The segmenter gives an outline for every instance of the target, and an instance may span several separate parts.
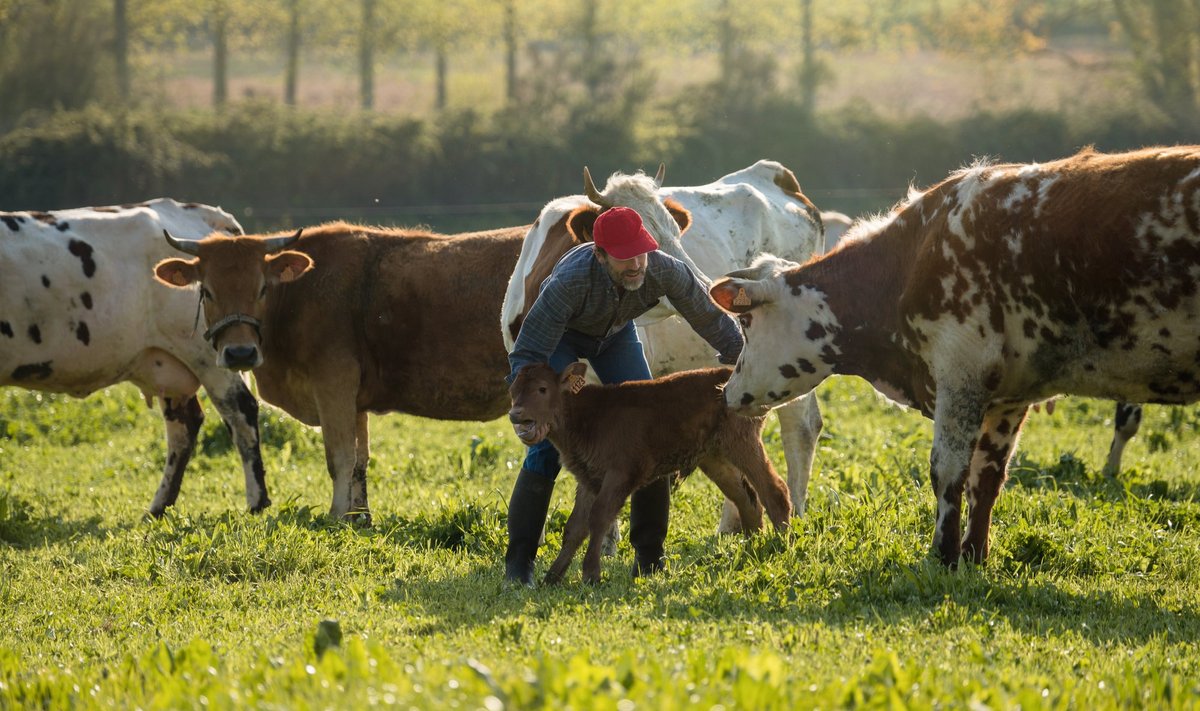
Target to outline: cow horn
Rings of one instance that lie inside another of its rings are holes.
[[[584,183],[585,193],[587,197],[598,205],[603,208],[611,208],[612,204],[610,200],[605,199],[596,188],[592,179],[589,169],[585,166],[583,171],[584,175]]]
[[[660,165],[656,173],[654,180],[658,187],[662,187],[665,176],[665,163],[660,161]]]
[[[176,239],[170,234],[168,230],[164,229],[163,233],[166,240],[170,246],[177,250],[196,256],[199,254],[199,240]]]
[[[293,235],[263,239],[262,242],[266,249],[266,253],[271,254],[286,248],[300,238],[303,228],[299,228]]]

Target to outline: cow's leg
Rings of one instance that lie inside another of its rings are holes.
[[[715,483],[726,498],[726,506],[733,508],[742,533],[751,533],[762,529],[762,508],[754,490],[738,468],[723,458],[711,455],[700,462],[699,467],[708,478]],[[719,529],[719,534],[730,533]]]
[[[792,506],[792,516],[803,516],[806,508],[807,496],[815,452],[823,426],[823,421],[816,395],[811,393],[775,410],[779,420],[781,437],[787,469],[787,484]]]
[[[239,375],[224,370],[210,369],[201,371],[199,378],[218,412],[229,429],[240,456],[244,474],[247,506],[251,512],[258,513],[271,504],[265,481],[265,472],[261,454],[258,421],[259,403]]]
[[[355,462],[351,482],[351,511],[369,512],[367,489],[367,470],[370,456],[369,447],[368,412],[359,412],[357,415],[355,433],[356,446],[355,453]]]
[[[962,553],[976,564],[984,563],[989,551],[989,536],[992,509],[1007,476],[1008,465],[1019,438],[1020,431],[1025,419],[1027,406],[992,408],[986,413],[973,454],[965,488],[969,508],[968,521],[962,544]]]
[[[934,436],[930,460],[931,482],[937,501],[937,514],[932,546],[946,566],[956,566],[961,552],[960,528],[963,489],[978,435],[983,421],[984,408],[982,390],[939,385],[934,420]]]
[[[543,578],[543,584],[557,584],[562,580],[578,548],[588,536],[588,522],[596,497],[582,484],[577,483],[575,502],[564,528],[562,548]]]
[[[1103,474],[1107,476],[1115,476],[1120,472],[1122,455],[1126,446],[1139,430],[1142,418],[1142,406],[1137,404],[1118,402],[1115,409],[1113,438],[1111,443],[1107,461],[1103,469]]]
[[[156,518],[161,516],[167,508],[175,503],[180,489],[185,468],[194,450],[196,439],[204,418],[203,410],[195,394],[182,397],[165,397],[160,400],[166,430],[167,448],[167,456],[162,480],[148,512]]]
[[[314,381],[320,384],[315,394],[324,443],[327,467],[332,480],[333,494],[329,515],[333,518],[346,519],[368,527],[371,522],[369,510],[355,508],[355,467],[358,455],[357,434],[359,427],[359,414],[356,403],[359,378],[358,369],[351,366],[333,372],[327,371],[315,375]],[[365,504],[365,469],[361,484]]]
[[[131,366],[129,378],[142,392],[148,403],[155,397],[159,398],[163,413],[168,450],[163,478],[149,509],[151,515],[157,517],[176,501],[181,485],[184,471],[194,449],[196,438],[203,420],[203,412],[196,397],[200,383],[192,370],[172,354],[159,348],[151,347],[141,352]]]
[[[605,534],[615,520],[633,488],[630,483],[634,478],[621,475],[610,471],[606,476],[591,508],[588,520],[589,535],[590,537],[583,561],[583,580],[588,583],[599,583],[601,578],[601,543]]]

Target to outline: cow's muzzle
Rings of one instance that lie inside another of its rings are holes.
[[[253,328],[257,339],[261,342],[261,322],[257,319],[244,313],[234,313],[226,316],[207,329],[202,336],[216,349],[216,342],[222,332],[233,326],[240,323],[247,324]]]

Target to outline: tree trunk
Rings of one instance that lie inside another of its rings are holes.
[[[801,101],[804,112],[811,117],[815,112],[817,82],[818,78],[812,34],[812,0],[801,0],[802,60],[802,65],[800,75],[800,85]]]
[[[131,93],[131,80],[128,59],[128,40],[129,32],[126,0],[114,0],[114,23],[115,27],[114,46],[117,85],[119,98],[124,104],[129,101]]]
[[[292,106],[296,105],[296,99],[298,79],[298,65],[301,39],[300,26],[300,0],[288,0],[289,22],[289,28],[287,38],[284,100],[287,105]]]
[[[504,37],[506,68],[506,100],[511,103],[517,99],[517,32],[515,0],[506,0],[504,7]]]
[[[215,107],[221,107],[226,103],[228,95],[228,87],[227,66],[228,58],[227,35],[228,15],[223,5],[219,5],[214,11],[212,32],[213,38],[214,68],[213,103]]]
[[[596,23],[596,12],[598,0],[583,0],[584,12],[581,23],[581,37],[583,42],[582,71],[582,78],[589,94],[594,94],[600,83],[600,77],[596,74],[599,70],[598,53],[598,41]]]
[[[363,17],[360,38],[360,87],[361,107],[366,110],[372,110],[374,103],[374,28],[375,0],[363,0],[362,5]]]
[[[1149,99],[1178,126],[1190,125],[1200,107],[1200,78],[1196,77],[1194,65],[1200,61],[1200,52],[1193,28],[1200,12],[1195,1],[1190,6],[1181,0],[1114,0],[1115,15],[1129,39],[1137,74]]]
[[[719,74],[721,82],[727,85],[733,81],[734,59],[736,35],[732,19],[732,12],[730,0],[720,0],[718,8],[717,23]]]
[[[435,65],[436,101],[435,106],[436,110],[441,111],[446,108],[447,100],[447,83],[448,61],[446,48],[444,44],[439,43],[435,50]]]

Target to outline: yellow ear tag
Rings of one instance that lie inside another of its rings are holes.
[[[577,394],[582,390],[585,385],[585,380],[582,376],[576,375],[571,375],[569,382],[569,387],[572,394]]]
[[[751,301],[744,287],[739,287],[739,289],[732,301],[732,305],[737,306],[751,306]]]

